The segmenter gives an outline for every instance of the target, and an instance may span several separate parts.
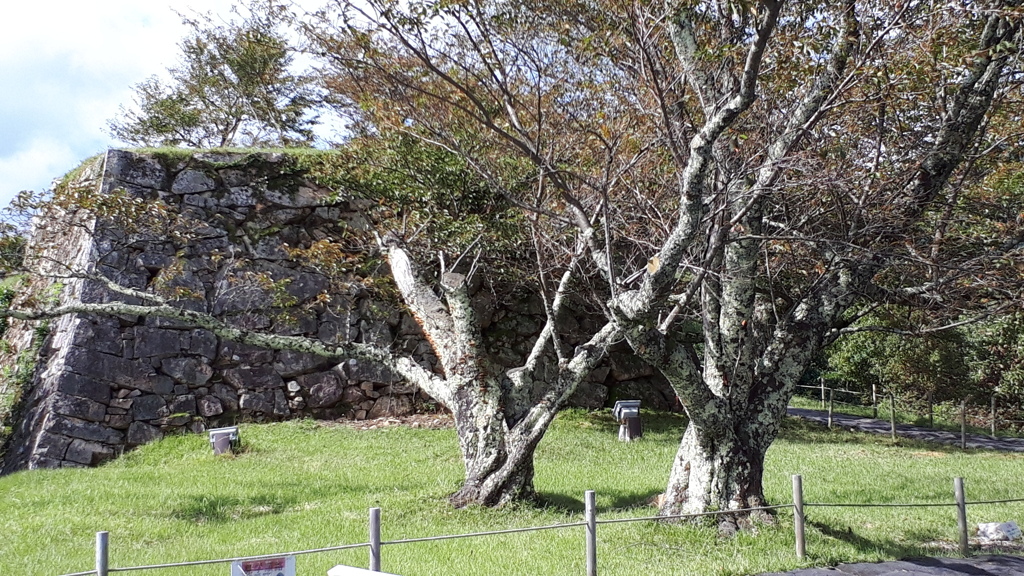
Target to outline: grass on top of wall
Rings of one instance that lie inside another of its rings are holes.
[[[541,502],[495,509],[452,509],[444,498],[458,487],[462,472],[454,431],[397,427],[363,430],[308,421],[242,426],[244,453],[231,457],[213,457],[205,435],[174,436],[144,447],[97,469],[35,470],[0,478],[0,564],[21,575],[55,575],[92,569],[95,531],[110,531],[110,566],[119,567],[283,552],[367,541],[368,508],[381,507],[383,540],[578,522],[582,517],[584,490],[596,489],[599,519],[652,516],[648,500],[663,490],[684,422],[678,415],[644,413],[645,438],[628,444],[616,441],[616,425],[607,413],[570,411],[560,415],[538,450],[536,484]],[[603,525],[598,527],[598,566],[602,575],[740,575],[854,561],[865,561],[939,553],[924,543],[956,541],[956,522],[953,508],[890,509],[808,508],[808,559],[795,560],[790,511],[780,511],[776,522],[730,538],[719,537],[714,525],[647,522]],[[790,420],[768,455],[765,477],[766,496],[775,504],[791,501],[791,474],[803,474],[807,502],[952,502],[952,477],[965,476],[970,501],[1022,497],[1023,457],[907,443],[892,447],[887,439],[820,428]],[[584,529],[567,529],[383,547],[383,570],[405,576],[446,575],[567,575],[584,573]],[[299,556],[298,574],[321,575],[336,563],[367,567],[367,549]],[[970,522],[1021,519],[1024,505],[971,506]],[[227,565],[147,571],[138,574],[226,575]]]

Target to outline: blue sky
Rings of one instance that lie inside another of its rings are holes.
[[[187,33],[174,9],[185,14],[195,10],[227,15],[232,2],[228,0],[32,0],[10,3],[0,21],[0,143],[0,207],[6,206],[19,190],[46,190],[52,181],[76,166],[82,159],[119,145],[106,132],[107,121],[116,115],[121,104],[131,104],[131,87],[152,75],[162,73],[177,62],[177,42]]]

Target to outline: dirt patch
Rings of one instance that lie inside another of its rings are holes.
[[[455,427],[451,414],[415,414],[406,416],[397,417],[391,416],[359,421],[347,420],[342,420],[325,423],[325,425],[345,427],[360,430],[369,430],[401,426],[420,429],[446,429]]]

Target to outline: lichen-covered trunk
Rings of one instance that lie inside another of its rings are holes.
[[[497,382],[472,382],[460,388],[451,407],[465,469],[464,485],[449,498],[455,507],[462,507],[474,504],[486,506],[497,506],[516,500],[530,499],[534,496],[533,479],[534,473],[533,456],[539,437],[535,441],[523,440],[514,431],[510,431],[506,421]]]
[[[498,442],[493,451],[471,458],[465,458],[466,471],[464,483],[460,489],[449,497],[454,507],[464,507],[469,505],[498,506],[514,501],[530,500],[536,495],[533,484],[534,470],[534,446],[524,445],[512,445],[494,436],[491,441]],[[475,431],[467,431],[472,436]]]
[[[706,428],[692,422],[687,427],[674,462],[660,514],[665,515],[692,514],[718,510],[736,510],[760,507],[766,505],[762,484],[765,454],[771,438],[755,435],[761,433],[775,437],[772,430],[761,430],[745,422],[732,421],[721,427]]]

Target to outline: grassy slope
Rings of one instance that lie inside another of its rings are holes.
[[[538,451],[536,483],[544,501],[540,507],[452,510],[443,499],[458,486],[461,471],[453,431],[395,428],[365,431],[300,422],[243,427],[248,452],[233,458],[214,458],[203,436],[173,436],[96,470],[29,471],[0,479],[0,566],[15,567],[18,574],[58,574],[91,568],[94,532],[111,531],[111,565],[123,566],[276,552],[366,541],[367,508],[381,506],[384,540],[579,521],[584,489],[596,489],[601,518],[645,516],[654,512],[643,502],[663,489],[683,421],[672,415],[647,416],[647,434],[641,443],[625,444],[615,441],[615,426],[606,415],[571,412],[560,417]],[[790,474],[804,474],[806,501],[871,502],[952,501],[952,476],[966,476],[969,500],[1022,497],[1023,457],[910,445],[891,447],[886,440],[791,423],[769,453],[765,483],[770,500],[783,503],[790,500]],[[743,574],[800,567],[794,556],[790,513],[782,512],[778,524],[728,539],[717,538],[713,527],[648,523],[599,526],[599,564],[602,574]],[[550,575],[583,573],[583,531],[579,528],[525,534],[384,547],[383,569],[402,575]],[[888,509],[811,508],[807,565],[887,558],[926,553],[920,542],[955,539],[955,514],[952,508]],[[299,574],[323,574],[336,563],[366,566],[366,549],[299,557]],[[971,522],[1020,519],[1023,505],[971,507]],[[228,568],[220,565],[146,573],[223,576]]]

